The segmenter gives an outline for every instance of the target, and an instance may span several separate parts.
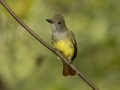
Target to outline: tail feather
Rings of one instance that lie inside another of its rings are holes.
[[[64,76],[68,76],[70,71],[69,67],[64,61],[63,64],[63,74]]]
[[[77,74],[75,70],[69,66],[70,70],[69,74],[71,75],[69,76],[77,76]]]
[[[70,75],[71,76],[77,76],[77,74],[75,70],[74,70],[68,65],[64,62],[63,63],[63,75],[66,76]]]

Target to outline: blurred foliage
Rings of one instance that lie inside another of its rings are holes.
[[[74,63],[75,66],[90,80],[101,90],[119,90],[120,88],[120,29],[120,0],[49,0],[4,0],[18,16],[33,30],[43,39],[51,45],[51,31],[49,25],[45,20],[46,18],[50,18],[57,12],[63,12],[68,28],[74,32],[78,45],[78,56]],[[25,30],[22,26],[18,24],[4,8],[1,4],[0,7],[0,90],[92,90],[83,80],[78,77],[75,78],[71,77],[62,77],[62,64],[60,60],[57,60],[56,56],[47,49],[42,45]]]

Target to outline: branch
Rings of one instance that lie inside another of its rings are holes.
[[[6,9],[16,20],[19,24],[21,24],[28,32],[42,44],[51,51],[58,56],[61,60],[65,62],[72,68],[77,72],[78,76],[82,78],[93,90],[100,90],[91,82],[80,72],[66,59],[62,56],[60,52],[56,50],[52,47],[49,45],[44,41],[35,33],[23,22],[18,18],[18,17],[9,7],[4,1],[5,0],[0,0],[0,2]]]

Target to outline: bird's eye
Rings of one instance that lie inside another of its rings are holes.
[[[59,22],[58,20],[58,24],[61,24],[60,20]]]

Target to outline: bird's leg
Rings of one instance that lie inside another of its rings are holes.
[[[56,48],[54,48],[54,50],[60,52],[62,55],[62,51],[61,51]],[[57,59],[61,60],[58,56]]]
[[[68,57],[68,60],[70,64],[72,63],[71,59],[72,58]]]

